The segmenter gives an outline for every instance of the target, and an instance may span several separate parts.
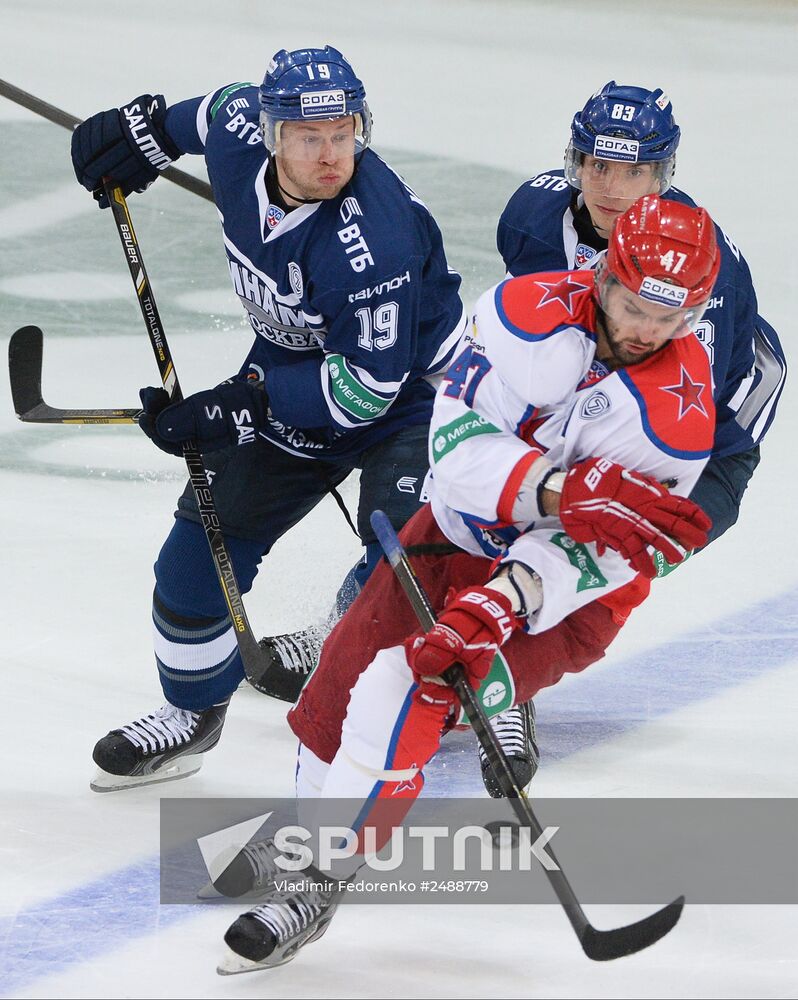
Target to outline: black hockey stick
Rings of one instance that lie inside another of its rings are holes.
[[[83,121],[71,115],[33,95],[3,80],[0,80],[0,95],[28,109],[53,123],[72,131]],[[160,172],[162,176],[179,186],[210,201],[214,201],[210,185],[205,181],[177,168],[170,166]]]
[[[73,424],[136,424],[141,408],[65,409],[52,407],[43,400],[41,386],[43,354],[43,335],[41,329],[35,326],[26,326],[15,331],[9,342],[9,372],[13,403],[16,415],[24,422]]]
[[[191,442],[185,445],[183,454],[218,578],[229,612],[247,678],[252,686],[265,693],[272,691],[280,680],[272,680],[265,690],[263,684],[269,669],[268,659],[257,643],[248,620],[231,559],[227,550],[200,453],[195,444]],[[181,401],[183,396],[149,281],[124,195],[119,187],[107,181],[104,186],[124,251],[163,385],[173,403]]]
[[[684,897],[680,896],[666,907],[635,923],[619,928],[605,931],[597,930],[589,922],[551,847],[548,843],[545,849],[557,866],[554,870],[545,869],[549,881],[577,935],[585,954],[594,961],[606,961],[629,955],[649,947],[669,932],[679,920],[684,904]],[[498,743],[482,706],[460,667],[454,666],[444,673],[444,679],[455,689],[467,716],[503,790],[520,822],[530,829],[536,838],[542,835],[543,831],[524,791],[518,786],[503,750]],[[424,629],[431,629],[436,619],[434,610],[387,516],[383,511],[375,511],[371,516],[371,524],[388,560]]]

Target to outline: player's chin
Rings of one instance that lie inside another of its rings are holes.
[[[314,200],[330,200],[336,198],[341,192],[346,185],[345,181],[326,184],[315,184],[307,196]]]
[[[611,231],[617,218],[625,211],[628,205],[624,206],[620,204],[617,206],[601,206],[594,204],[589,210],[591,221],[596,228],[608,233]]]
[[[621,349],[616,352],[616,356],[622,365],[626,367],[636,365],[648,360],[659,348],[650,348],[643,351],[625,349]]]

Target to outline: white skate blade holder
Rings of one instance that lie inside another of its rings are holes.
[[[208,881],[197,893],[197,900],[217,899],[224,898],[222,894],[217,891],[211,881]]]
[[[175,780],[189,776],[199,771],[202,765],[203,753],[176,758],[166,766],[154,772],[129,776],[112,774],[98,768],[94,777],[90,783],[91,790],[101,793],[116,791]]]
[[[239,955],[226,947],[225,953],[217,967],[217,974],[221,976],[230,976],[250,972],[265,971],[279,967],[288,963],[295,957],[299,949],[294,950],[277,961],[270,960],[272,956],[261,962],[256,962]]]
[[[290,942],[277,947],[271,954],[259,962],[245,958],[226,946],[224,954],[217,967],[217,973],[222,976],[235,975],[248,972],[265,971],[279,967],[293,960],[302,948],[318,940],[327,932],[334,910],[323,920],[309,936],[296,942]]]

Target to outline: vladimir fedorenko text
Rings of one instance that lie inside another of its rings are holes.
[[[485,880],[468,879],[448,880],[424,880],[418,883],[414,881],[404,879],[380,881],[363,879],[349,880],[340,879],[318,880],[305,878],[292,880],[288,879],[274,883],[277,892],[321,892],[326,894],[347,892],[352,893],[362,893],[399,894],[420,892],[424,893],[463,892],[486,892],[490,884]]]

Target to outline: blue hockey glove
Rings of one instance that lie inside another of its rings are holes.
[[[184,442],[194,441],[201,452],[210,452],[232,445],[245,445],[255,442],[258,433],[267,423],[268,399],[261,382],[237,379],[224,382],[213,389],[198,392],[171,406],[165,389],[149,387],[140,390],[143,412],[139,418],[139,427],[161,450],[174,455],[182,455]]]
[[[101,208],[108,208],[108,200],[102,188],[103,177],[107,177],[119,185],[126,196],[132,192],[143,192],[169,164],[182,155],[165,133],[166,102],[163,96],[144,94],[119,109],[113,109],[95,114],[79,125],[73,132],[71,150],[74,169],[78,182],[93,193]]]

